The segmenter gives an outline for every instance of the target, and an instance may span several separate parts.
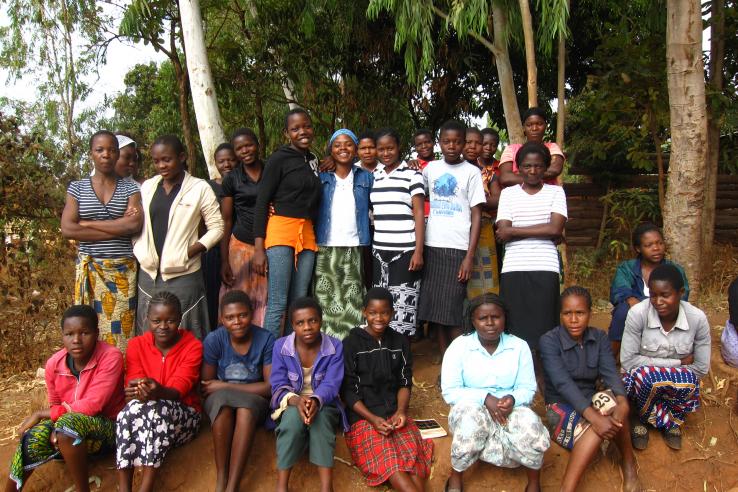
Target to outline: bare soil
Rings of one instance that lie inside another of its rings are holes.
[[[738,419],[735,396],[738,388],[738,371],[733,372],[721,363],[719,352],[719,327],[724,324],[725,314],[711,313],[710,320],[713,327],[713,368],[709,377],[703,381],[703,405],[699,411],[690,415],[684,428],[683,449],[677,453],[667,448],[659,434],[652,430],[649,448],[637,454],[642,486],[649,491],[723,491],[738,490]],[[157,489],[171,491],[210,491],[214,489],[215,469],[210,428],[205,425],[200,434],[192,443],[171,452],[159,474]],[[427,339],[414,346],[415,364],[415,384],[410,412],[414,418],[435,418],[447,428],[448,407],[434,386],[441,367],[433,362],[439,358],[436,346]],[[0,469],[5,473],[16,442],[13,432],[34,402],[38,403],[42,387],[29,391],[29,384],[4,384],[0,383],[3,396],[0,406]],[[260,429],[241,486],[242,491],[264,492],[273,490],[276,473],[274,436]],[[465,474],[465,491],[519,491],[524,489],[525,475],[523,470],[501,469],[479,462]],[[621,490],[618,452],[613,444],[587,471],[579,490],[597,492]],[[343,438],[339,436],[336,452],[335,487],[336,491],[365,491],[373,489],[366,486],[359,471],[353,466]],[[49,463],[33,474],[24,490],[59,492],[66,490],[73,485],[62,463]],[[568,459],[568,453],[553,443],[545,456],[542,478],[543,490],[557,490]],[[450,437],[434,440],[434,462],[428,491],[442,491],[449,472]],[[304,458],[292,472],[291,489],[295,491],[318,491],[319,480],[314,470]],[[101,479],[100,490],[116,490],[116,474],[112,456],[93,462],[89,473]],[[609,321],[607,314],[595,314],[592,320],[594,326],[606,328]],[[534,407],[539,414],[543,413],[543,400],[538,395]]]

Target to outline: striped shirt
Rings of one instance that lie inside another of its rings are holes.
[[[107,204],[103,204],[93,189],[91,178],[71,182],[66,192],[77,201],[80,220],[110,220],[122,218],[128,206],[129,198],[140,191],[138,187],[129,180],[123,179],[118,179],[114,193]],[[95,258],[110,258],[133,257],[131,237],[121,237],[115,239],[96,241],[79,241],[79,253],[87,254]]]
[[[371,204],[373,208],[374,229],[373,248],[380,250],[406,251],[415,249],[415,224],[412,206],[412,197],[416,195],[424,195],[423,177],[420,172],[411,169],[403,162],[389,174],[385,172],[384,168],[377,168],[374,172],[374,182],[370,197]]]
[[[497,222],[504,220],[511,221],[513,227],[524,227],[549,223],[552,212],[567,217],[567,210],[566,197],[562,187],[543,183],[542,189],[532,195],[523,190],[522,185],[511,186],[502,190],[497,211]],[[501,273],[521,271],[542,271],[559,272],[559,260],[556,247],[552,241],[548,239],[527,238],[506,243],[505,252]]]

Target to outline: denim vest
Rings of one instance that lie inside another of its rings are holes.
[[[354,166],[352,170],[354,179],[353,184],[353,189],[355,201],[356,221],[360,247],[371,245],[371,236],[369,218],[369,198],[373,182],[373,175],[365,170]],[[331,224],[331,215],[332,203],[336,185],[336,178],[334,172],[320,172],[319,177],[322,184],[322,195],[319,210],[319,214],[316,226],[316,237],[318,245],[324,245],[328,240]]]

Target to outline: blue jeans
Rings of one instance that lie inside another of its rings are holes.
[[[271,332],[276,338],[280,338],[280,330],[282,318],[285,314],[289,303],[300,297],[306,297],[313,273],[315,257],[315,252],[310,250],[304,250],[299,253],[295,267],[294,248],[286,246],[272,246],[266,250],[268,262],[268,297],[263,328]],[[285,322],[284,336],[289,335],[293,331],[288,318]]]

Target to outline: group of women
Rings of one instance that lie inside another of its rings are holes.
[[[74,306],[62,318],[64,348],[50,359],[45,370],[50,407],[26,419],[6,490],[19,489],[35,466],[62,455],[79,490],[87,490],[85,455],[115,448],[120,490],[131,490],[133,467],[144,467],[140,490],[152,490],[156,472],[168,450],[194,438],[204,409],[213,429],[218,490],[238,490],[256,426],[275,426],[279,490],[287,490],[290,469],[307,447],[325,490],[332,490],[332,468],[336,431],[342,427],[353,460],[372,486],[388,482],[397,490],[421,491],[429,474],[433,447],[407,415],[412,385],[411,341],[422,321],[434,328],[444,355],[439,387],[451,409],[448,422],[453,437],[448,490],[463,490],[463,472],[478,460],[504,467],[526,467],[529,490],[539,490],[543,456],[551,440],[572,451],[561,489],[574,490],[603,439],[614,439],[622,453],[624,490],[638,489],[632,449],[647,446],[649,424],[661,430],[668,445],[678,450],[685,416],[699,407],[699,381],[709,369],[710,333],[704,313],[687,302],[688,288],[682,269],[666,259],[662,232],[650,223],[637,228],[632,242],[638,257],[619,266],[612,286],[613,318],[609,336],[588,325],[592,301],[586,289],[571,286],[560,295],[560,263],[557,246],[563,239],[567,212],[564,190],[556,184],[564,156],[555,144],[542,144],[546,114],[533,107],[522,118],[528,142],[493,159],[500,139],[492,129],[476,130],[452,121],[443,125],[438,138],[442,159],[434,159],[435,135],[422,129],[413,137],[418,159],[402,162],[400,135],[389,129],[359,135],[343,128],[330,136],[327,158],[320,163],[310,151],[314,135],[311,118],[303,109],[291,110],[285,117],[285,136],[289,141],[262,164],[255,132],[241,128],[214,155],[223,179],[207,183],[188,174],[185,151],[177,137],[161,136],[150,148],[157,175],[139,185],[131,176],[137,146],[129,137],[100,131],[89,140],[95,174],[70,185],[62,220],[62,234],[79,242]],[[530,409],[537,388],[536,369],[544,374],[545,419]]]

